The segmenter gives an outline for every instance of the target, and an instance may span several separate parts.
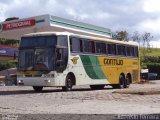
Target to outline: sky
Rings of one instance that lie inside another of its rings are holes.
[[[142,34],[146,32],[152,33],[150,34],[153,35],[153,40],[152,38],[151,45],[154,47],[160,47],[160,0],[0,0],[0,22],[3,22],[6,18],[11,17],[27,18],[28,17],[46,14],[50,14],[52,15],[75,20],[100,26],[108,28],[110,28],[112,32],[124,30],[128,31],[131,36],[135,30]]]

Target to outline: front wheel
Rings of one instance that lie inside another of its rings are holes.
[[[72,89],[73,84],[73,80],[71,75],[67,75],[65,82],[65,86],[63,87],[62,88],[63,91],[71,91]]]
[[[43,86],[33,86],[34,91],[39,92],[41,92],[43,88]]]

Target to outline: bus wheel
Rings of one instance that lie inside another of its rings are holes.
[[[63,87],[62,88],[63,91],[71,91],[72,89],[73,83],[72,76],[69,74],[68,74],[65,81],[65,86]]]
[[[120,75],[119,80],[119,87],[120,89],[125,88],[126,84],[125,86],[126,82],[125,84],[125,79],[123,75]]]
[[[124,89],[125,88],[129,88],[129,86],[131,82],[131,76],[129,75],[127,75],[125,81]]]
[[[43,88],[43,86],[33,86],[34,91],[39,92],[41,92]]]
[[[104,86],[106,85],[90,85],[90,88],[93,90],[99,90],[104,89]]]
[[[115,89],[121,89],[125,87],[125,80],[123,75],[120,75],[119,80],[119,84],[114,84],[111,86]]]

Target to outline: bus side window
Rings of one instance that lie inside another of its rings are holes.
[[[70,38],[70,51],[73,51],[72,47],[73,49],[72,43],[72,39],[74,38]]]
[[[62,57],[63,51],[62,50],[64,49],[57,49],[56,53],[57,51],[57,66],[63,66],[63,58]]]
[[[108,50],[108,54],[116,55],[116,45],[115,44],[111,44],[111,43],[107,45],[107,50],[108,48],[107,52]]]
[[[124,45],[119,45],[121,44],[117,45],[117,55],[126,56],[126,50]]]
[[[95,53],[95,45],[94,41],[88,40],[84,40],[84,52],[89,53]]]
[[[132,57],[134,57],[135,54],[134,47],[130,46],[127,46],[127,56]]]
[[[135,47],[135,57],[136,57],[140,56],[138,54],[138,47]]]
[[[106,54],[106,44],[104,43],[96,42],[96,53]]]
[[[82,40],[78,40],[80,41],[79,46],[80,44],[80,52],[83,52],[83,44]]]
[[[89,52],[91,53],[95,53],[95,42],[93,41],[89,41]]]
[[[70,38],[70,50],[73,52],[81,52],[81,48],[79,47],[81,47],[79,38],[73,37],[74,38]]]

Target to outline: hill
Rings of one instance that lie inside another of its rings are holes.
[[[151,48],[151,52],[149,52],[145,55],[148,56],[156,56],[154,57],[159,56],[160,56],[160,48]],[[142,49],[140,49],[140,55],[142,55],[141,52],[142,54]]]

